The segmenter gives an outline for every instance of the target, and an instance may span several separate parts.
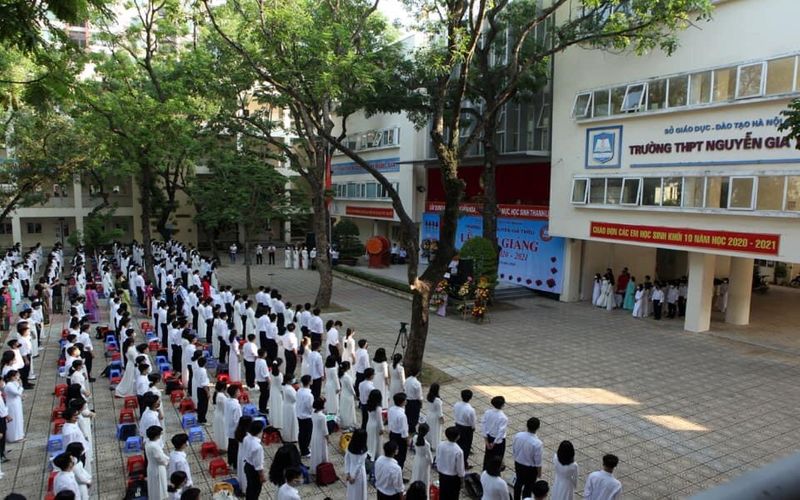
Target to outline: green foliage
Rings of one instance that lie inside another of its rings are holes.
[[[337,245],[341,258],[347,258],[360,257],[364,255],[365,249],[359,238],[360,233],[356,224],[348,219],[341,219],[333,226],[333,243]]]
[[[124,236],[124,231],[113,227],[113,222],[114,208],[110,209],[95,211],[84,219],[84,232],[78,231],[72,232],[66,241],[74,248],[83,244],[89,253],[111,244],[113,241],[118,240]]]
[[[482,277],[486,277],[493,288],[496,284],[497,280],[497,253],[491,242],[487,239],[482,237],[473,237],[466,241],[460,249],[459,254],[461,259],[472,259],[473,265],[474,278],[476,282]]]
[[[800,145],[800,97],[790,102],[788,109],[781,112],[781,115],[785,117],[784,121],[778,128],[779,131],[786,132],[786,136],[796,141],[796,143]]]

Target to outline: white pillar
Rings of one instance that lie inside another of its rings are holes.
[[[689,252],[689,269],[686,313],[684,326],[685,330],[693,332],[703,332],[709,330],[713,297],[713,284],[716,259],[714,255],[694,252]]]
[[[562,291],[560,295],[559,300],[563,302],[576,302],[581,300],[581,292],[580,287],[582,278],[581,274],[582,264],[582,252],[584,241],[577,239],[567,238],[565,242],[563,261],[561,264],[562,280]]]
[[[80,177],[76,175],[73,179],[74,205],[75,213],[75,230],[79,232],[83,237],[84,233],[83,203],[82,196],[82,186],[80,181]]]
[[[12,237],[14,243],[22,241],[21,218],[17,215],[11,216],[12,232]]]
[[[738,325],[749,325],[753,272],[753,258],[747,258],[733,257],[730,262],[730,271],[729,278],[727,307],[725,315],[725,322]]]

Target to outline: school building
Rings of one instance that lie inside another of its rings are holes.
[[[791,100],[800,96],[800,33],[793,22],[800,14],[800,3],[795,0],[730,0],[716,2],[713,19],[679,33],[679,47],[671,57],[659,51],[640,56],[574,47],[555,57],[550,234],[566,237],[563,301],[590,300],[593,274],[612,268],[617,275],[626,266],[640,283],[646,274],[663,281],[688,275],[689,285],[685,329],[696,332],[709,330],[715,278],[730,280],[726,323],[748,325],[754,270],[763,273],[779,264],[800,262],[800,153],[795,142],[777,129]]]

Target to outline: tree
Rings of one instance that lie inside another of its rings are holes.
[[[287,215],[301,207],[289,206],[285,192],[286,178],[277,171],[273,164],[267,163],[247,150],[236,151],[234,144],[212,147],[212,151],[207,160],[208,175],[196,175],[190,185],[189,193],[199,208],[195,218],[196,222],[208,230],[218,230],[225,227],[238,227],[241,240],[243,244],[246,269],[246,284],[248,289],[252,289],[250,247],[251,236],[266,225],[268,221],[280,215]]]
[[[70,234],[67,241],[74,247],[84,245],[90,254],[96,252],[96,250],[106,246],[123,237],[124,233],[121,229],[113,228],[112,223],[114,212],[112,207],[107,209],[94,210],[86,218],[84,222],[84,232],[76,231]]]
[[[800,98],[792,100],[787,109],[781,112],[781,115],[785,117],[784,121],[779,125],[778,130],[782,132],[787,132],[787,138],[794,139],[798,148],[800,148]]]

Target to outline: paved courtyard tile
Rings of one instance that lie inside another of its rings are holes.
[[[491,397],[502,393],[509,401],[510,435],[521,429],[529,415],[542,419],[541,437],[545,446],[544,479],[552,480],[552,456],[561,439],[569,439],[575,444],[580,472],[579,491],[588,472],[599,467],[603,453],[615,453],[622,459],[617,470],[626,498],[680,498],[725,481],[744,472],[800,450],[800,389],[795,382],[800,374],[800,359],[791,351],[782,352],[711,335],[685,333],[677,321],[636,320],[623,312],[598,310],[583,304],[564,304],[537,297],[513,301],[514,307],[490,316],[488,323],[478,324],[455,317],[432,317],[425,361],[455,378],[441,389],[447,424],[452,423],[452,408],[462,388],[472,388],[476,395],[473,404],[481,416]],[[26,393],[27,441],[10,447],[12,461],[4,465],[5,479],[0,480],[0,496],[15,490],[31,498],[42,498],[47,482],[46,443],[54,400],[51,389],[57,381],[55,367],[58,354],[57,340],[64,318],[56,316],[48,330],[49,344],[34,364],[40,375],[36,388]],[[336,278],[333,301],[345,310],[322,317],[339,319],[369,341],[372,349],[394,346],[400,321],[409,321],[410,301]],[[121,401],[113,398],[106,379],[98,378],[92,389],[96,412],[93,498],[122,498],[124,491],[123,468],[127,458],[113,435]],[[310,301],[316,293],[317,273],[256,265],[253,283],[278,287],[290,302]],[[215,481],[207,475],[208,460],[200,460],[198,445],[188,455],[196,484],[209,494]],[[340,483],[327,487],[302,486],[303,499],[344,498],[344,484]],[[219,282],[244,286],[244,266],[223,266]],[[166,437],[180,431],[178,412],[165,398]],[[328,453],[341,477],[343,457],[333,445]],[[268,483],[261,498],[275,498],[276,488]],[[479,439],[475,441],[474,462],[480,463]],[[265,456],[268,464],[277,447],[270,446]],[[96,374],[103,368],[104,360],[96,360]],[[513,465],[509,454],[504,462]]]

